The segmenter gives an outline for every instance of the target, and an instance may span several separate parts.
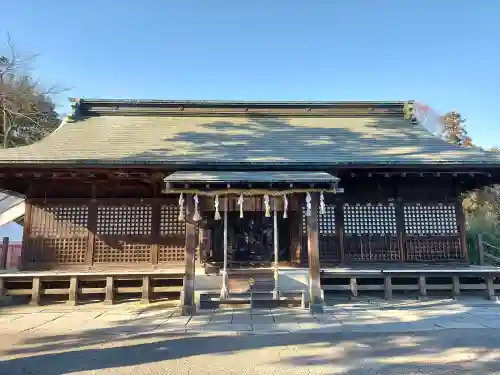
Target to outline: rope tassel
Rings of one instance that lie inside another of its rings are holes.
[[[221,216],[219,210],[219,198],[217,194],[215,197],[214,205],[215,209],[214,219],[217,220],[221,220]]]
[[[269,199],[269,195],[264,195],[264,199],[265,213],[265,217],[270,217],[271,215],[271,208]]]
[[[288,218],[288,201],[287,196],[285,193],[283,196],[284,209],[283,214],[283,218]]]
[[[194,213],[193,220],[196,222],[201,220],[201,216],[199,212],[199,198],[197,194],[193,196],[194,204]]]
[[[183,221],[185,220],[184,205],[184,197],[182,193],[181,193],[179,197],[178,203],[179,207],[179,212],[178,219],[179,221]]]
[[[308,191],[306,194],[305,202],[306,200],[306,216],[309,217],[311,216],[312,210],[311,199],[312,201],[311,195]]]
[[[240,218],[243,218],[243,207],[244,199],[243,194],[240,194],[239,198],[237,202],[239,206],[240,214]]]
[[[326,214],[326,207],[325,205],[323,192],[321,192],[320,195],[320,201],[319,205],[320,211],[320,215],[322,215]]]

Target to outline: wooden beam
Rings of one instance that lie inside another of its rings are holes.
[[[186,216],[185,258],[185,274],[183,280],[183,290],[181,304],[181,315],[192,315],[195,311],[196,307],[194,294],[195,274],[195,263],[196,241],[196,223],[193,219],[194,207],[193,195],[189,194],[186,198],[186,212],[189,212]]]
[[[311,215],[307,217],[308,254],[309,266],[309,282],[310,304],[309,308],[312,313],[323,313],[323,300],[321,291],[320,270],[319,247],[318,216],[319,197],[317,193],[311,193]]]

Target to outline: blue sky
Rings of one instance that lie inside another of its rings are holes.
[[[327,0],[319,1],[273,0],[231,1],[227,0],[133,1],[70,2],[61,0],[19,0],[2,4],[3,15],[0,33],[10,32],[19,50],[25,54],[40,53],[36,73],[43,82],[71,87],[71,91],[58,99],[66,105],[66,97],[194,99],[281,100],[401,100],[414,99],[427,103],[440,112],[457,109],[468,119],[469,132],[475,143],[485,147],[500,145],[498,110],[500,101],[500,0],[378,0]]]

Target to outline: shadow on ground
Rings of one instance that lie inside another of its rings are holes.
[[[155,317],[140,317],[152,309],[144,309],[133,319],[116,323],[110,327],[72,334],[26,338],[16,347],[3,353],[11,359],[0,361],[0,374],[42,373],[48,375],[94,371],[144,365],[167,368],[179,360],[187,360],[194,365],[199,362],[209,366],[210,361],[217,367],[228,361],[233,365],[246,367],[255,362],[259,366],[271,366],[303,369],[305,374],[313,369],[350,375],[361,374],[484,374],[500,370],[500,342],[496,330],[484,329],[417,330],[412,332],[391,332],[390,323],[366,324],[363,332],[346,329],[338,330],[312,329],[280,334],[254,334],[250,333],[209,335],[192,333],[179,333],[156,330],[161,325],[154,322]],[[432,324],[443,317],[430,314],[417,323]],[[453,319],[468,319],[473,317],[464,309],[456,313]],[[453,307],[454,301],[439,303],[440,307]],[[438,305],[429,301],[430,307]]]

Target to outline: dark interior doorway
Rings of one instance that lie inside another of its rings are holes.
[[[232,211],[228,213],[228,267],[232,268],[251,267],[270,267],[274,261],[274,244],[273,217],[265,217],[264,212],[245,211],[242,219],[237,211]],[[224,259],[223,244],[224,239],[223,234],[223,220],[217,220],[209,219],[206,223],[206,230],[210,230],[210,249],[208,261],[217,264],[222,264]],[[278,226],[279,262],[290,262],[290,233],[287,219],[282,219],[282,213],[279,213],[278,220]],[[213,214],[209,213],[207,217],[213,218]]]

